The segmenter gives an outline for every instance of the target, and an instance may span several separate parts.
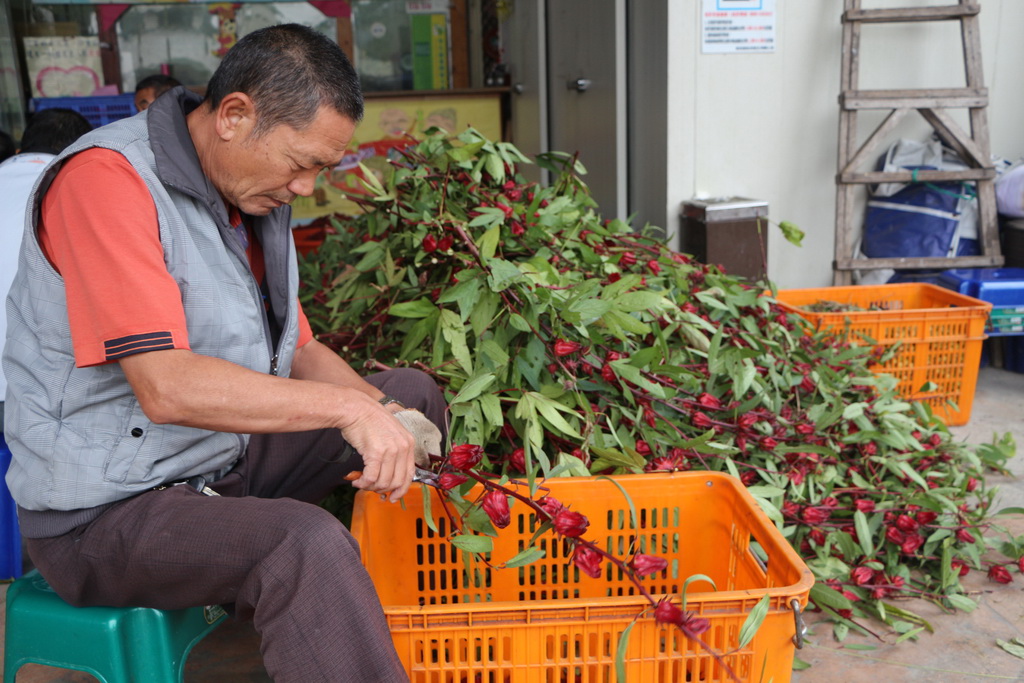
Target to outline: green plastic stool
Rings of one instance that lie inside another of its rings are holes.
[[[32,570],[9,585],[6,597],[6,623],[3,683],[14,683],[18,669],[27,662],[88,672],[104,683],[178,683],[182,681],[186,659],[193,646],[221,623],[226,614],[221,606],[199,607],[167,611],[149,608],[75,607],[69,605],[56,594],[37,570]]]

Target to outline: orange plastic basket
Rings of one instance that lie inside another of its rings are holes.
[[[936,415],[951,425],[962,425],[968,423],[976,387],[985,327],[992,304],[932,284],[916,283],[781,290],[776,297],[783,307],[804,317],[820,328],[840,333],[854,343],[866,343],[865,338],[885,347],[901,342],[901,346],[892,358],[874,368],[876,372],[894,375],[899,381],[897,390],[902,398],[928,403]],[[803,308],[820,302],[830,302],[874,310],[814,313]],[[929,383],[935,386],[929,390],[923,388]]]
[[[564,683],[614,681],[620,634],[633,623],[624,660],[629,681],[730,681],[726,671],[712,656],[673,627],[660,626],[645,609],[649,604],[623,574],[607,562],[599,580],[580,573],[571,563],[566,542],[547,531],[536,542],[547,556],[528,566],[509,569],[492,568],[453,548],[444,536],[451,529],[434,494],[431,509],[441,535],[433,533],[424,520],[421,489],[407,495],[404,507],[382,502],[378,496],[361,492],[356,496],[352,532],[361,545],[363,561],[378,590],[397,651],[413,682]],[[806,566],[738,480],[720,473],[691,472],[616,476],[614,480],[627,491],[637,510],[637,528],[631,525],[630,505],[616,484],[606,478],[568,478],[547,480],[551,495],[589,517],[590,527],[584,537],[627,561],[635,550],[667,558],[669,569],[644,581],[653,595],[679,595],[687,578],[702,573],[713,579],[717,592],[702,580],[689,584],[687,608],[710,620],[711,628],[703,636],[743,681],[790,681],[800,607],[804,606],[814,579]],[[489,561],[499,566],[525,548],[536,528],[536,518],[524,504],[513,504],[511,525],[498,533]],[[770,609],[753,641],[738,649],[739,631],[750,611],[764,595],[770,596]]]

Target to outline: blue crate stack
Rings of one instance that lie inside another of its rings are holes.
[[[958,292],[994,304],[985,332],[989,337],[1002,338],[1002,348],[1003,368],[1018,373],[1024,373],[1024,268],[975,268],[948,270],[941,274],[938,284]],[[991,343],[986,341],[986,348]],[[987,362],[983,357],[983,365]]]
[[[64,108],[74,110],[81,114],[95,127],[99,127],[120,119],[132,116],[137,113],[134,102],[134,93],[120,95],[98,96],[64,97],[32,98],[32,111],[39,111],[52,108]]]

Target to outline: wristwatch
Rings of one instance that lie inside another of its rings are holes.
[[[403,409],[407,408],[397,399],[390,395],[386,395],[377,401],[383,406],[387,406],[391,404],[396,404]]]

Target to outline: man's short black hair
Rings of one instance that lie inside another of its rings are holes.
[[[16,153],[16,145],[12,136],[5,131],[0,130],[0,163]]]
[[[145,89],[150,88],[154,89],[154,96],[158,96],[171,89],[182,84],[178,80],[168,75],[160,74],[154,74],[144,78],[137,83],[135,92]]]
[[[36,112],[32,115],[22,138],[20,153],[40,153],[57,154],[93,128],[86,118],[74,110],[62,108],[51,108]]]
[[[213,75],[207,87],[206,102],[211,111],[217,108],[225,97],[234,92],[242,92],[251,98],[255,106],[257,119],[254,134],[260,136],[282,123],[301,131],[313,121],[321,107],[327,106],[356,123],[363,117],[363,98],[356,71],[341,48],[325,36],[310,28],[295,24],[285,24],[269,27],[247,34],[229,51]]]

